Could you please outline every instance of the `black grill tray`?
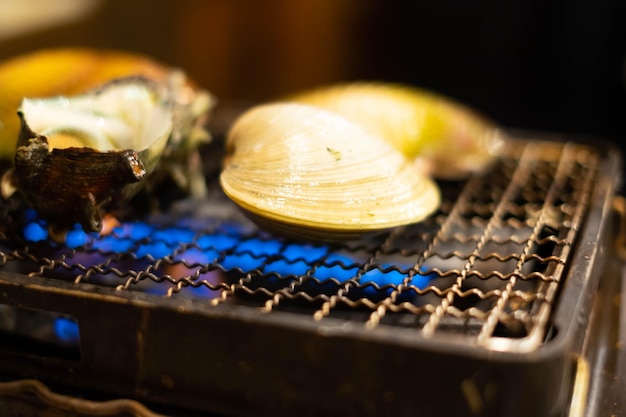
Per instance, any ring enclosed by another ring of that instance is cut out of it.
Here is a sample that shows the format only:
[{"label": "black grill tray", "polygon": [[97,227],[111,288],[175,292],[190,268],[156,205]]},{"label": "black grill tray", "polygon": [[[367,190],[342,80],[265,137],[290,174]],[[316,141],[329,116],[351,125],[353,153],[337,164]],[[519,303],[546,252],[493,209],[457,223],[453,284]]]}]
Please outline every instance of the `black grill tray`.
[{"label": "black grill tray", "polygon": [[[336,246],[310,245],[306,247],[323,255],[309,259],[290,255],[295,244],[259,232],[216,188],[209,201],[176,204],[165,212],[140,221],[151,228],[141,235],[119,234],[129,247],[107,251],[99,238],[86,236],[83,244],[59,245],[6,234],[0,255],[0,308],[5,312],[0,321],[0,374],[15,378],[35,378],[45,382],[201,412],[246,416],[270,415],[411,416],[558,416],[566,414],[590,311],[610,233],[610,205],[619,183],[621,158],[616,150],[600,141],[514,131],[515,147],[493,170],[460,183],[441,183],[444,197],[440,211],[426,222]],[[79,329],[79,339],[59,339],[59,331],[33,333],[27,325],[34,317],[57,325],[62,318]],[[194,231],[173,243],[160,232],[172,229]],[[214,257],[190,260],[183,255],[211,250]],[[230,240],[227,246],[211,245],[221,233]],[[261,242],[262,250],[250,249],[250,242]],[[20,221],[14,212],[5,221]]]}]

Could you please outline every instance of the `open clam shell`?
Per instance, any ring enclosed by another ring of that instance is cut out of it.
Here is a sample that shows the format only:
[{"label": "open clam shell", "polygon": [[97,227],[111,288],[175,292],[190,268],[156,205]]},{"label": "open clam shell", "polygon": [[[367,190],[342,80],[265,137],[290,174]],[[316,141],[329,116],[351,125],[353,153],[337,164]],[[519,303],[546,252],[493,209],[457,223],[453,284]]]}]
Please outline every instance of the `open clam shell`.
[{"label": "open clam shell", "polygon": [[338,114],[312,106],[292,103],[270,103],[256,106],[246,111],[233,123],[227,137],[227,156],[220,179],[224,192],[237,204],[262,228],[288,237],[330,241],[354,238],[367,233],[420,221],[434,212],[440,204],[439,188],[435,182],[417,170],[413,164],[386,141]]},{"label": "open clam shell", "polygon": [[446,179],[460,179],[474,172],[481,171],[495,160],[503,147],[504,137],[497,124],[483,115],[463,104],[437,93],[407,85],[372,81],[333,84],[299,92],[287,97],[286,100],[322,107],[338,113],[363,126],[371,132],[384,138],[396,148],[408,157],[413,159],[424,171],[436,177]]},{"label": "open clam shell", "polygon": [[3,179],[3,193],[10,194],[11,188],[19,190],[28,204],[33,208],[56,229],[66,229],[79,222],[86,231],[100,231],[103,217],[108,210],[124,205],[140,188],[162,160],[174,131],[176,104],[169,86],[140,77],[129,77],[110,82],[98,89],[70,97],[24,98],[19,109],[21,128],[14,160],[14,167]]}]

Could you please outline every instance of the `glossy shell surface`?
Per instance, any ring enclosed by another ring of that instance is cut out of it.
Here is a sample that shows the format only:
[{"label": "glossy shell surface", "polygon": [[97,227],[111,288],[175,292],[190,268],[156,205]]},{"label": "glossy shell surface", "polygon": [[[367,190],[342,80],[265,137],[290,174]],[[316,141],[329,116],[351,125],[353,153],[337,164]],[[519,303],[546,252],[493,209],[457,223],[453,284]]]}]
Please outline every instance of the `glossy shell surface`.
[{"label": "glossy shell surface", "polygon": [[420,173],[412,163],[386,141],[338,114],[312,106],[290,103],[269,103],[253,107],[240,116],[231,127],[227,139],[227,156],[220,179],[223,191],[263,228],[282,235],[299,238],[331,241],[358,237],[362,234],[420,221],[434,212],[440,204],[439,187],[428,177]]},{"label": "glossy shell surface", "polygon": [[160,63],[149,57],[140,54],[117,50],[106,50],[68,47],[43,49],[15,56],[0,62],[0,159],[12,159],[14,154],[20,127],[20,121],[17,115],[17,111],[23,98],[34,97],[73,96],[98,87],[113,79],[134,76],[141,76],[162,83],[171,76],[172,68]]}]

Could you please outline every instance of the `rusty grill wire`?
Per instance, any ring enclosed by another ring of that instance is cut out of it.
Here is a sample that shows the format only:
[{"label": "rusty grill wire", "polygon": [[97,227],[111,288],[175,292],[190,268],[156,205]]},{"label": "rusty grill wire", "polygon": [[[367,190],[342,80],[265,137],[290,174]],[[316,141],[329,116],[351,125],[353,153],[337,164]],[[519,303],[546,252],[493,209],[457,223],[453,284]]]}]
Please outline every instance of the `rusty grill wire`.
[{"label": "rusty grill wire", "polygon": [[490,171],[463,182],[441,182],[443,200],[439,211],[426,221],[355,241],[332,245],[283,241],[258,230],[217,190],[204,203],[181,201],[167,211],[142,220],[128,220],[107,236],[85,235],[71,244],[57,244],[46,239],[28,241],[16,226],[25,223],[22,212],[3,207],[0,270],[75,282],[114,287],[121,293],[140,290],[158,297],[205,299],[208,306],[226,303],[246,305],[266,313],[284,311],[320,320],[330,317],[361,323],[370,330],[382,326],[396,326],[413,329],[424,337],[459,336],[490,349],[528,351],[542,344],[549,332],[550,317],[579,228],[583,222],[599,160],[597,152],[577,143],[513,141],[506,155]]}]

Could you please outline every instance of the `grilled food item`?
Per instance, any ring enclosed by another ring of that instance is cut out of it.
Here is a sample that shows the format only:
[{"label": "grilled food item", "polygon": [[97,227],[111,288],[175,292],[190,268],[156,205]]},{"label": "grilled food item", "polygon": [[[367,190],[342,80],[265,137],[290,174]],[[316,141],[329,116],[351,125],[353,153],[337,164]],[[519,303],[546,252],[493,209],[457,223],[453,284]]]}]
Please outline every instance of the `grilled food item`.
[{"label": "grilled food item", "polygon": [[440,204],[440,190],[433,180],[416,169],[412,163],[385,140],[339,114],[317,107],[295,103],[266,103],[250,108],[237,118],[229,130],[226,142],[226,158],[220,180],[224,192],[262,228],[287,237],[329,241],[355,238],[364,234],[420,221],[434,212]]},{"label": "grilled food item", "polygon": [[[17,111],[23,98],[28,97],[72,96],[97,87],[113,79],[131,76],[141,76],[164,83],[172,74],[172,68],[140,54],[116,50],[103,50],[84,48],[50,48],[23,54],[0,62],[0,158],[12,159],[14,154],[20,127],[20,121],[17,115]],[[186,80],[191,88],[195,87],[190,81]]]},{"label": "grilled food item", "polygon": [[[11,159],[12,167],[2,178],[2,197],[9,198],[17,190],[29,207],[34,208],[58,234],[79,222],[86,231],[100,232],[103,216],[109,211],[122,206],[142,188],[159,176],[170,175],[179,181],[180,187],[195,195],[203,195],[205,185],[200,166],[188,164],[190,160],[199,161],[194,155],[199,144],[211,139],[205,125],[216,99],[208,92],[193,85],[181,70],[169,68],[141,56],[122,52],[75,49],[44,50],[0,64],[0,88],[9,91],[0,100],[2,121],[0,154]],[[12,106],[19,130],[10,115]]]},{"label": "grilled food item", "polygon": [[497,124],[466,106],[442,95],[407,85],[381,82],[367,81],[329,85],[298,92],[284,98],[285,100],[318,106],[338,113],[363,126],[373,133],[384,138],[397,149],[416,162],[426,172],[438,178],[447,179],[458,179],[485,168],[496,158],[503,145],[503,135]]}]

